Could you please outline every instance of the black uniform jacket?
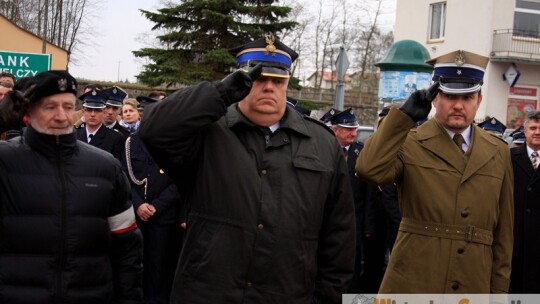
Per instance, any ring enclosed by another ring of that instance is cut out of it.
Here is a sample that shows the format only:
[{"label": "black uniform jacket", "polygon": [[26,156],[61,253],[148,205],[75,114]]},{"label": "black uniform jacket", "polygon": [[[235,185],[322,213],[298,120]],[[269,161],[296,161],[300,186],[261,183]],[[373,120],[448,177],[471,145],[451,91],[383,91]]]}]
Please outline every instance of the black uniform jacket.
[{"label": "black uniform jacket", "polygon": [[[180,224],[179,216],[181,202],[179,193],[176,186],[170,178],[159,167],[147,152],[137,133],[133,133],[130,137],[129,144],[129,148],[126,143],[125,153],[122,158],[122,165],[124,170],[130,179],[132,188],[132,201],[135,211],[142,204],[146,202],[152,204],[156,209],[156,214],[149,219],[149,223],[170,224]],[[145,196],[145,185],[136,185],[129,174],[128,165],[128,160],[132,170],[132,172],[136,180],[141,181],[145,178],[147,179],[146,192]]]},{"label": "black uniform jacket", "polygon": [[338,303],[352,276],[355,253],[355,228],[352,195],[343,153],[334,135],[327,127],[288,108],[280,123],[280,128],[269,136],[242,115],[235,103],[227,108],[225,102],[211,83],[204,83],[176,92],[163,101],[147,107],[139,133],[150,153],[164,171],[178,181],[190,180],[194,186],[189,201],[191,205],[184,245],[178,266],[170,303],[209,303],[217,301],[221,303],[310,303],[317,300]]},{"label": "black uniform jacket", "polygon": [[514,250],[512,262],[512,267],[510,293],[540,293],[540,181],[540,170],[534,170],[527,151],[527,145],[523,143],[520,147],[512,148],[511,153],[514,175],[514,202],[515,206],[514,235]]},{"label": "black uniform jacket", "polygon": [[[108,128],[102,124],[98,130],[94,135],[92,139],[89,144],[93,146],[97,147],[110,153],[119,160],[121,160],[123,153],[124,149],[124,145],[125,139],[119,132],[112,130]],[[76,129],[77,133],[77,139],[82,141],[88,144],[86,128],[86,124],[83,123]]]},{"label": "black uniform jacket", "polygon": [[142,303],[142,238],[134,223],[133,210],[129,199],[130,187],[119,162],[108,153],[76,140],[75,133],[58,136],[41,134],[29,126],[22,137],[18,137],[6,142],[0,142],[0,303]]}]

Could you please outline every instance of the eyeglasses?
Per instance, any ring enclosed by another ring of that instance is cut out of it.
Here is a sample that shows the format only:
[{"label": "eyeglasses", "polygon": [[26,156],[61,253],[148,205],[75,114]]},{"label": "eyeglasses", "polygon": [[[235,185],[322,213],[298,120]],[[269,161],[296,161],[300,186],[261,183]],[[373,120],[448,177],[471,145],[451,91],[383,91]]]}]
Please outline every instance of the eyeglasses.
[{"label": "eyeglasses", "polygon": [[102,108],[84,108],[84,111],[87,112],[92,112],[99,113],[103,112],[104,109]]}]

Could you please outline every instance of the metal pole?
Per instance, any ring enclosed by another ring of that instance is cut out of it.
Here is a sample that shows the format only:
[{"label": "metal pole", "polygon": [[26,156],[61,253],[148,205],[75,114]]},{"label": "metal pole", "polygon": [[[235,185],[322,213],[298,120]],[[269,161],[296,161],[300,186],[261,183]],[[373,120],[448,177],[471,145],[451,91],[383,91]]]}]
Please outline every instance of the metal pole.
[{"label": "metal pole", "polygon": [[48,20],[48,5],[49,1],[47,0],[45,0],[45,5],[44,3],[45,8],[44,17],[44,25],[42,37],[42,53],[44,54],[46,53],[47,39]]}]

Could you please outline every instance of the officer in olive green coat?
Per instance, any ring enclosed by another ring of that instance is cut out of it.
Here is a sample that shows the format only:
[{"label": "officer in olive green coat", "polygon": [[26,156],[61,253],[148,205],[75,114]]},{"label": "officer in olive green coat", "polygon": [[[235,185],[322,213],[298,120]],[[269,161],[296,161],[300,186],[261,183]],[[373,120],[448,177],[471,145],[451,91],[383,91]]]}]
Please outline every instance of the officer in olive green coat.
[{"label": "officer in olive green coat", "polygon": [[[508,291],[513,238],[513,174],[508,145],[504,141],[474,125],[473,120],[482,99],[480,91],[484,72],[489,58],[461,50],[438,57],[426,63],[434,64],[434,84],[430,89],[414,92],[400,109],[392,108],[374,135],[368,139],[356,165],[356,171],[362,177],[378,184],[397,182],[403,218],[394,248],[379,293],[496,293]],[[414,122],[427,116],[433,103],[436,110],[435,117],[414,130],[409,131]]]}]

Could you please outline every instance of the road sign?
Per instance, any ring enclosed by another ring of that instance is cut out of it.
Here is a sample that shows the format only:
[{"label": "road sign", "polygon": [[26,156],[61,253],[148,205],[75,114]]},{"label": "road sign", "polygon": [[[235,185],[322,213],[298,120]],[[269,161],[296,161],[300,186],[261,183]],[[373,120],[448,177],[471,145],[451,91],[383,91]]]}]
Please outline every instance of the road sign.
[{"label": "road sign", "polygon": [[31,77],[36,75],[41,72],[50,70],[51,64],[51,55],[49,54],[26,53],[16,52],[12,52],[0,50],[0,72],[7,72],[13,74],[17,80],[22,77]]}]

